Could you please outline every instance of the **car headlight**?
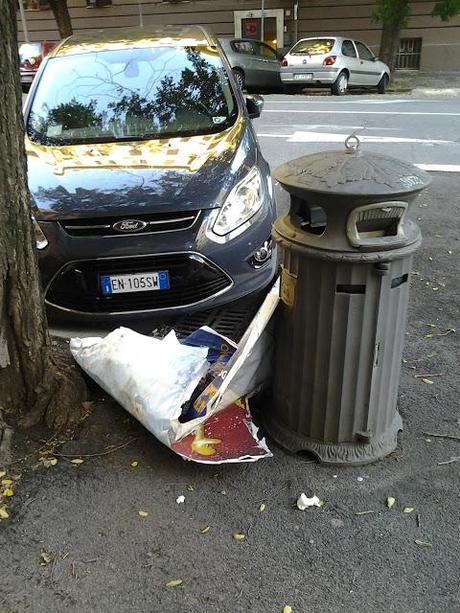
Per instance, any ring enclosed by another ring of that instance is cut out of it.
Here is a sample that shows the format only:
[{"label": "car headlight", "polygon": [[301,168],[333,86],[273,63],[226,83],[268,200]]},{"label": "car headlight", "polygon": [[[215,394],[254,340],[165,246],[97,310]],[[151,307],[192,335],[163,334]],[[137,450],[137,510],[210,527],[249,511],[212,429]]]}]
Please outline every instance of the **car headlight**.
[{"label": "car headlight", "polygon": [[48,246],[48,241],[39,224],[32,214],[32,219],[35,239],[36,243],[36,247],[38,250],[42,250]]},{"label": "car headlight", "polygon": [[219,236],[224,236],[239,228],[253,217],[260,209],[264,201],[264,190],[262,178],[258,169],[254,167],[231,191],[219,212],[212,228],[213,232]]}]

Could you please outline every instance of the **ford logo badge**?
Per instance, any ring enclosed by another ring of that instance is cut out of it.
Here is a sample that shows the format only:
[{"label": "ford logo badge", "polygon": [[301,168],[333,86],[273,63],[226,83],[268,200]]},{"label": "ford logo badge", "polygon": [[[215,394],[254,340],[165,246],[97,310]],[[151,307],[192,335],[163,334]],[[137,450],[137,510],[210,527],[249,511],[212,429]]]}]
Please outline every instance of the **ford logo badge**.
[{"label": "ford logo badge", "polygon": [[115,222],[112,226],[113,229],[119,232],[127,233],[138,232],[144,229],[147,225],[147,223],[143,221],[135,219],[126,219]]}]

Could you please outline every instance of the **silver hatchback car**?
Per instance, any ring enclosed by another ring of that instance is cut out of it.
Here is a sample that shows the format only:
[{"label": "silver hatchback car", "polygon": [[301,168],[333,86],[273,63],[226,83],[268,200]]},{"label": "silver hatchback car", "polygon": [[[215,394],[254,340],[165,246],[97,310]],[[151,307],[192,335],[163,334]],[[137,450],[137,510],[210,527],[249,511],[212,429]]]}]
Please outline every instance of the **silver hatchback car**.
[{"label": "silver hatchback car", "polygon": [[295,91],[308,87],[330,87],[333,94],[338,95],[344,95],[349,88],[376,88],[379,93],[384,93],[390,81],[390,71],[387,65],[379,60],[369,48],[362,42],[342,37],[327,36],[306,38],[299,40],[284,57],[281,66],[281,80],[284,86]]}]

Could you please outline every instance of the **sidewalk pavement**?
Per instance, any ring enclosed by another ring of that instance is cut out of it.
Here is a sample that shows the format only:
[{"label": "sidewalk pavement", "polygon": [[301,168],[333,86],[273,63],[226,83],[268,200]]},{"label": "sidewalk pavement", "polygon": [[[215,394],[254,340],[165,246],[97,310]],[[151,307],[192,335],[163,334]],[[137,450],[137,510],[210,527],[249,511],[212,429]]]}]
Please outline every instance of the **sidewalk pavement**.
[{"label": "sidewalk pavement", "polygon": [[460,96],[460,70],[456,71],[442,71],[432,72],[434,71],[397,70],[394,74],[388,91],[393,92],[410,92],[415,95],[435,95]]}]

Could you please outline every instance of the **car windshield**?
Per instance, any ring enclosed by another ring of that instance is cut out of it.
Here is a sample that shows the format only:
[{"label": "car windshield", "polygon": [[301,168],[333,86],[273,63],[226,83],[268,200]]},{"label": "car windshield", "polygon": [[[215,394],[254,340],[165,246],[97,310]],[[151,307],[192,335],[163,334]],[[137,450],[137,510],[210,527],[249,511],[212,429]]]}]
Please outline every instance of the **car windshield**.
[{"label": "car windshield", "polygon": [[332,49],[334,45],[335,41],[334,39],[314,38],[311,39],[301,40],[293,47],[289,53],[293,55],[317,55],[329,53]]},{"label": "car windshield", "polygon": [[222,131],[234,123],[238,113],[237,105],[218,52],[210,47],[176,47],[168,46],[104,51],[57,57],[49,60],[34,96],[27,123],[27,132],[31,140],[46,145],[59,145],[188,136]]}]

